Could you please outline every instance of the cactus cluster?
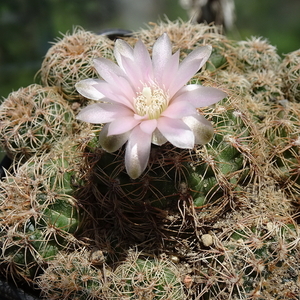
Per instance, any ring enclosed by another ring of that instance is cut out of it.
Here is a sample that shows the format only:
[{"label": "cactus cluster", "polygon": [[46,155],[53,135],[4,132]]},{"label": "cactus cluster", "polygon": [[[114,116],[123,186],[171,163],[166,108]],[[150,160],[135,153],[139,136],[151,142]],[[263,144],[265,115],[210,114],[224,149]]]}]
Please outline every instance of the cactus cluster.
[{"label": "cactus cluster", "polygon": [[75,83],[82,79],[97,77],[91,62],[94,57],[102,56],[113,60],[113,42],[104,37],[77,28],[59,40],[49,49],[41,68],[41,85],[35,84],[10,94],[0,108],[0,143],[13,160],[13,165],[0,184],[0,240],[2,251],[0,258],[0,272],[7,278],[22,284],[26,282],[37,288],[42,299],[269,299],[297,299],[300,292],[299,270],[300,230],[298,221],[300,184],[299,127],[299,50],[281,59],[272,45],[262,38],[252,38],[246,41],[233,41],[226,38],[216,26],[167,21],[152,25],[124,39],[133,46],[139,38],[151,50],[154,42],[162,33],[167,32],[173,44],[173,51],[181,49],[181,60],[196,47],[206,44],[213,45],[213,52],[205,68],[191,79],[191,83],[220,88],[227,92],[229,97],[211,107],[202,108],[201,113],[214,124],[214,138],[207,144],[190,150],[179,149],[168,143],[161,146],[152,146],[148,165],[144,173],[137,179],[131,179],[126,172],[124,164],[124,147],[113,153],[106,153],[98,144],[98,135],[103,127],[75,121],[76,112],[89,101],[76,92]]},{"label": "cactus cluster", "polygon": [[61,252],[51,261],[43,274],[38,278],[38,282],[42,289],[42,296],[48,299],[92,299],[96,300],[103,299],[155,299],[159,300],[168,299],[181,300],[185,298],[183,285],[178,268],[170,261],[165,258],[153,258],[145,257],[140,253],[130,250],[125,261],[119,262],[114,271],[105,264],[103,254],[100,250],[95,248],[90,250],[83,248],[80,250],[76,250],[72,252]]}]

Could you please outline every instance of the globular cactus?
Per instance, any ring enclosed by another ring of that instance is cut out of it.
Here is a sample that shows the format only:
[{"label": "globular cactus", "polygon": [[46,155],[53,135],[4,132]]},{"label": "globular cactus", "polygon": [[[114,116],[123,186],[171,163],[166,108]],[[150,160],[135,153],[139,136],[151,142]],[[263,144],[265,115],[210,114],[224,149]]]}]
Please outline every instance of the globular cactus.
[{"label": "globular cactus", "polygon": [[0,218],[2,251],[0,261],[2,271],[8,278],[12,277],[17,281],[22,278],[29,281],[36,276],[36,272],[41,268],[61,250],[79,244],[73,234],[78,230],[82,216],[75,195],[77,190],[81,183],[82,171],[79,158],[81,153],[75,142],[71,140],[64,140],[55,150],[38,157],[34,156],[16,170],[14,176],[7,173],[6,177],[0,184],[1,191],[0,202]]},{"label": "globular cactus", "polygon": [[272,111],[269,116],[265,119],[263,131],[270,145],[269,163],[273,168],[272,174],[277,180],[281,187],[288,191],[291,197],[299,202],[300,200],[299,196],[300,186],[300,159],[299,148],[300,150],[299,121],[300,107],[299,103],[282,100],[281,102],[272,106]]},{"label": "globular cactus", "polygon": [[[104,273],[94,265],[93,254],[94,253],[83,248],[82,250],[76,250],[72,253],[62,252],[56,255],[54,259],[50,262],[48,267],[42,275],[38,277],[37,283],[41,291],[41,299],[50,299],[54,300],[65,299],[74,299],[78,300],[80,299],[84,300],[89,299],[91,300],[104,299],[104,293],[108,288],[108,284],[105,279],[109,272],[104,269]],[[102,264],[99,260],[98,264]]]},{"label": "globular cactus", "polygon": [[37,282],[40,289],[42,299],[83,299],[105,300],[122,299],[168,299],[181,300],[186,299],[180,273],[176,266],[165,258],[164,259],[145,257],[137,253],[130,250],[127,259],[119,264],[114,270],[108,268],[104,261],[101,250],[94,249],[90,250],[84,248],[81,250],[76,250],[71,253],[61,252],[50,262],[48,267],[43,274],[38,277]]},{"label": "globular cactus", "polygon": [[0,260],[0,268],[2,273],[8,278],[12,278],[17,282],[22,280],[30,282],[37,274],[38,269],[42,267],[57,254],[59,250],[75,242],[72,234],[78,227],[78,211],[76,207],[76,200],[70,196],[39,191],[37,187],[28,187],[28,182],[17,178],[9,178],[7,182],[1,183],[1,216],[0,220],[1,232],[0,236],[2,248]]},{"label": "globular cactus", "polygon": [[297,299],[300,290],[299,279],[299,265],[300,237],[299,226],[289,217],[260,216],[248,215],[248,217],[237,221],[229,227],[225,224],[228,220],[219,220],[223,225],[223,229],[220,233],[212,234],[213,243],[205,251],[205,248],[191,254],[188,259],[191,265],[193,265],[191,276],[191,289],[198,289],[198,297],[205,299],[268,299],[274,297],[277,299]]},{"label": "globular cactus", "polygon": [[71,34],[67,34],[53,44],[48,51],[41,66],[40,75],[43,85],[57,87],[63,95],[65,99],[72,101],[84,100],[77,92],[75,88],[75,84],[82,79],[91,78],[98,78],[97,74],[93,66],[93,59],[98,57],[107,56],[107,57],[112,56],[111,46],[108,38],[104,36],[100,36],[94,33],[86,31],[79,27],[76,27]]},{"label": "globular cactus", "polygon": [[255,130],[251,119],[234,104],[230,105],[225,102],[207,110],[207,114],[215,124],[215,136],[211,142],[192,151],[179,149],[169,144],[159,147],[153,147],[150,156],[149,166],[140,178],[132,180],[125,171],[124,162],[124,149],[112,154],[108,153],[97,147],[95,142],[90,143],[90,150],[85,157],[87,165],[92,166],[88,174],[87,184],[81,190],[81,199],[88,199],[92,206],[87,203],[86,207],[98,222],[100,227],[105,226],[119,242],[146,242],[145,238],[152,236],[155,240],[159,235],[159,225],[169,212],[177,212],[181,203],[187,202],[197,209],[198,217],[207,222],[215,218],[226,210],[231,201],[237,197],[260,172],[260,162],[263,157],[256,157],[261,145],[259,140],[255,136]]},{"label": "globular cactus", "polygon": [[[145,242],[145,237],[155,239],[160,236],[159,225],[169,212],[177,213],[182,203],[189,203],[196,209],[198,214],[195,218],[200,218],[204,222],[208,222],[224,212],[232,202],[246,189],[247,185],[259,176],[264,159],[261,153],[263,146],[253,120],[246,112],[241,111],[236,101],[225,100],[212,108],[207,108],[201,112],[214,123],[215,134],[211,142],[206,145],[197,147],[192,151],[177,148],[168,143],[160,147],[152,146],[148,167],[142,176],[134,180],[130,178],[126,172],[124,164],[124,148],[114,153],[108,153],[97,146],[97,138],[90,145],[90,151],[86,156],[87,165],[92,166],[88,180],[89,184],[83,188],[81,198],[89,199],[93,205],[89,211],[102,225],[106,227],[119,242]],[[98,207],[95,213],[94,205]]]},{"label": "globular cactus", "polygon": [[86,145],[91,137],[88,136],[92,134],[88,127],[84,132],[85,136],[72,136],[72,138],[63,138],[55,144],[50,152],[45,154],[39,158],[33,157],[27,161],[24,165],[18,168],[18,171],[24,172],[31,180],[39,181],[43,189],[48,189],[56,191],[55,192],[73,196],[74,196],[83,183],[83,177],[88,168],[83,165],[83,158]]},{"label": "globular cactus", "polygon": [[42,153],[50,150],[53,145],[62,137],[72,133],[72,125],[75,119],[73,111],[59,93],[56,88],[44,87],[37,84],[33,84],[25,88],[21,88],[17,91],[13,92],[5,99],[0,108],[0,144],[11,158],[21,159],[22,158],[27,159],[37,153]]},{"label": "globular cactus", "polygon": [[283,75],[284,86],[284,90],[289,100],[299,102],[300,100],[300,50],[296,50],[286,55],[283,60],[280,66],[282,69],[284,76]]},{"label": "globular cactus", "polygon": [[186,299],[179,271],[175,265],[166,259],[162,259],[145,257],[140,256],[136,253],[130,253],[128,257],[125,261],[120,263],[111,275],[110,281],[111,281],[110,287],[107,291],[105,299],[139,299],[141,300],[146,299],[157,300],[168,299],[181,300]]},{"label": "globular cactus", "polygon": [[277,68],[280,61],[280,56],[278,55],[276,47],[270,44],[267,40],[260,37],[253,37],[245,41],[241,41],[237,42],[236,50],[237,58],[237,62],[243,64],[239,67],[246,70],[258,71],[267,70],[273,70]]}]

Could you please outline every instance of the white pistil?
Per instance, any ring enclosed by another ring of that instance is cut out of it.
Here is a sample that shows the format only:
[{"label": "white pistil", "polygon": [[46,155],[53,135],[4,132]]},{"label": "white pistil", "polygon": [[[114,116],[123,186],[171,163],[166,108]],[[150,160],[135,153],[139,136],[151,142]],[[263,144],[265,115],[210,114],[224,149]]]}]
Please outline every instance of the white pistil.
[{"label": "white pistil", "polygon": [[169,102],[168,95],[164,90],[159,87],[155,85],[151,87],[147,86],[143,87],[143,89],[141,93],[140,91],[135,99],[135,106],[137,113],[141,116],[143,116],[147,115],[149,119],[158,119],[161,114],[167,107]]},{"label": "white pistil", "polygon": [[142,96],[145,98],[145,104],[148,106],[150,106],[152,102],[152,92],[150,87],[144,87],[142,92],[141,95]]}]

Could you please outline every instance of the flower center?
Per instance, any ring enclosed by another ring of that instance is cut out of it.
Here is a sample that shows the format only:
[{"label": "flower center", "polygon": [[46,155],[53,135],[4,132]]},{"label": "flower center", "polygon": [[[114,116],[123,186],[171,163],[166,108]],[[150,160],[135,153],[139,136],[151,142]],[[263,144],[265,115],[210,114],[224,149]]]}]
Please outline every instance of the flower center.
[{"label": "flower center", "polygon": [[155,85],[151,87],[147,86],[144,86],[142,91],[138,93],[136,98],[135,99],[135,107],[137,112],[140,116],[144,116],[147,115],[149,119],[157,119],[166,108],[167,108],[169,100],[168,94],[162,89]]}]

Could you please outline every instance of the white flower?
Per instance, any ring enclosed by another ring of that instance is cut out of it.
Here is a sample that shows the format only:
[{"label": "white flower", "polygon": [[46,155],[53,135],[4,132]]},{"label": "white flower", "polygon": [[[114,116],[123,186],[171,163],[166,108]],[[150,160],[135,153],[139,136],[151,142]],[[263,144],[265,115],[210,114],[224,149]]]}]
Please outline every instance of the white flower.
[{"label": "white flower", "polygon": [[168,36],[165,32],[154,44],[151,58],[145,45],[139,40],[133,48],[123,40],[116,40],[114,52],[118,65],[104,58],[94,59],[94,65],[103,80],[97,79],[86,79],[76,84],[76,88],[80,94],[87,98],[100,101],[81,110],[77,118],[83,121],[97,124],[106,123],[100,134],[100,144],[107,152],[114,152],[127,142],[125,157],[125,167],[130,177],[134,179],[140,176],[147,166],[151,147],[151,143],[161,145],[168,141],[177,147],[191,149],[197,144],[204,144],[210,141],[213,135],[213,128],[210,122],[197,112],[196,108],[208,106],[221,100],[226,97],[226,93],[218,89],[195,84],[185,85],[205,63],[211,54],[212,46],[204,46],[193,50],[179,65],[179,51],[172,55],[172,46]]}]

